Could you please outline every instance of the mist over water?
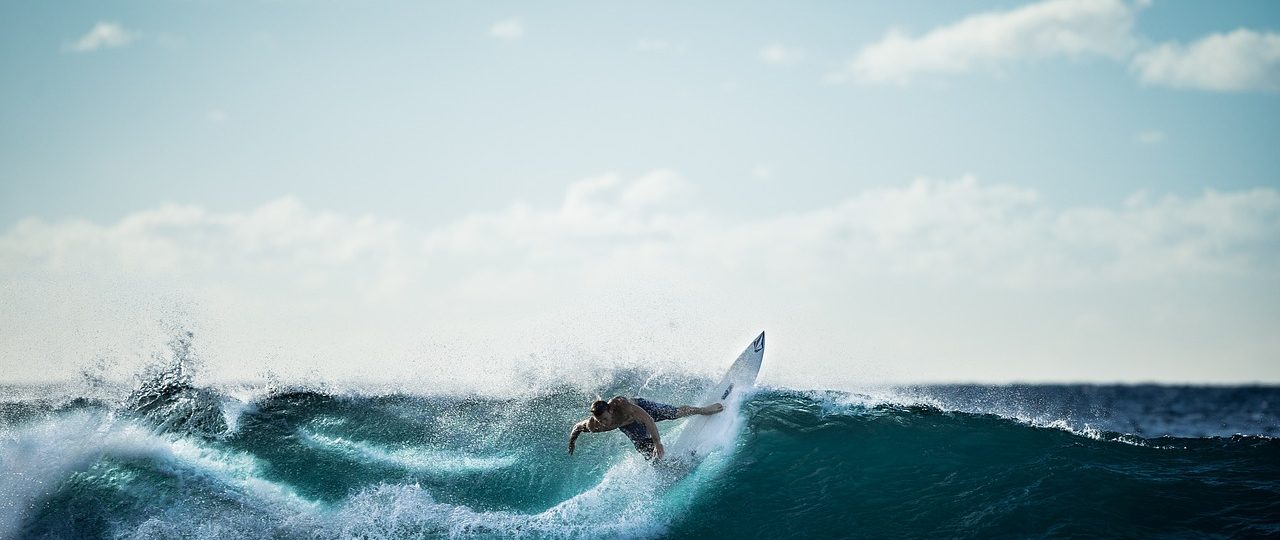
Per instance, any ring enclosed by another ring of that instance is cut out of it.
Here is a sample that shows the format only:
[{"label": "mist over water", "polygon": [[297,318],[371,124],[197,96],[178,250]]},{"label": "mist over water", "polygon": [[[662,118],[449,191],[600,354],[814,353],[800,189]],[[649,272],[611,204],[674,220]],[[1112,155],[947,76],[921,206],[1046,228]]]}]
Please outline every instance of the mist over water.
[{"label": "mist over water", "polygon": [[[1121,536],[1230,534],[1249,536],[1280,534],[1279,388],[1057,385],[880,387],[857,391],[763,387],[748,397],[732,444],[684,475],[651,466],[618,433],[584,434],[573,457],[565,454],[567,431],[596,396],[629,395],[686,405],[715,381],[704,376],[606,365],[578,380],[530,379],[523,390],[505,395],[436,386],[419,391],[334,381],[284,381],[278,378],[235,384],[201,385],[189,333],[178,332],[165,353],[127,385],[89,377],[74,385],[0,386],[0,538],[462,538],[970,536],[974,537]],[[681,429],[678,420],[658,424],[666,438]]]}]

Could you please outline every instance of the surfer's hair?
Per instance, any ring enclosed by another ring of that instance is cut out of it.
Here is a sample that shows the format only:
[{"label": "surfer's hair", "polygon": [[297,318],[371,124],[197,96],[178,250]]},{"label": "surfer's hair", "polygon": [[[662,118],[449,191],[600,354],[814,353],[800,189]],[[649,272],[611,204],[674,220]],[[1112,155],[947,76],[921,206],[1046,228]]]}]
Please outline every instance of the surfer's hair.
[{"label": "surfer's hair", "polygon": [[609,404],[605,401],[601,399],[596,399],[591,405],[590,409],[593,416],[599,417],[609,408]]}]

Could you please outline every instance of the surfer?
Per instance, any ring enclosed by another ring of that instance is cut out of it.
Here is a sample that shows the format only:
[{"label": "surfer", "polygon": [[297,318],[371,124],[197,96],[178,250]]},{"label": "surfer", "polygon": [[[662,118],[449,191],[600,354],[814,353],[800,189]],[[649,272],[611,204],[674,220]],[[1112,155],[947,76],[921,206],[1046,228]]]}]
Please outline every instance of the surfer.
[{"label": "surfer", "polygon": [[692,415],[711,415],[723,411],[723,406],[718,402],[703,407],[683,406],[678,407],[635,397],[634,402],[622,396],[616,396],[608,401],[596,400],[590,406],[591,416],[573,426],[570,436],[568,450],[570,455],[574,453],[576,439],[583,432],[602,432],[618,429],[630,438],[636,448],[646,459],[661,458],[665,453],[655,421],[671,420]]}]

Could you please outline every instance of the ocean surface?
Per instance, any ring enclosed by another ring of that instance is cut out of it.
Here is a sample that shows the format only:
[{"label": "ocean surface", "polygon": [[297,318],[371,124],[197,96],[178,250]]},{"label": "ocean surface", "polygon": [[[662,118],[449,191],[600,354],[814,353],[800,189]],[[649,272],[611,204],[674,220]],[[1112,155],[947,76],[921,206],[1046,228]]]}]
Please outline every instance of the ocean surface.
[{"label": "ocean surface", "polygon": [[[1280,387],[1093,386],[1089,385],[888,387],[856,392],[764,387],[747,397],[731,445],[683,475],[644,462],[620,433],[584,434],[573,457],[566,453],[567,433],[594,397],[621,394],[683,404],[714,382],[694,377],[618,371],[595,388],[547,387],[508,397],[278,384],[201,386],[179,372],[161,371],[130,385],[0,386],[0,538],[802,538],[1255,537],[1280,535]],[[668,439],[682,427],[677,420],[658,424]]]}]

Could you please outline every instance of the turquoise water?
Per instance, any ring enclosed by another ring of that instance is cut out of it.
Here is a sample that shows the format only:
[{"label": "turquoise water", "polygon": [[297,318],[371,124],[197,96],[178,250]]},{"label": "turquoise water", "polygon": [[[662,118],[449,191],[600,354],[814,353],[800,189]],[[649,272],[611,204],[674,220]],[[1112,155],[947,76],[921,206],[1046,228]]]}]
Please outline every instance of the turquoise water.
[{"label": "turquoise water", "polygon": [[[566,455],[567,432],[596,395],[626,394],[682,403],[711,383],[701,379],[620,373],[597,389],[550,388],[507,399],[469,395],[418,395],[274,387],[200,388],[181,378],[156,379],[124,397],[90,399],[62,389],[0,387],[0,495],[0,538],[149,538],[722,537],[775,538],[869,537],[1280,536],[1280,444],[1274,439],[1280,390],[1270,387],[1208,388],[1147,386],[943,386],[882,389],[875,394],[765,388],[747,398],[733,445],[684,476],[644,462],[620,433],[584,434],[573,457]],[[668,437],[680,429],[680,420],[659,424]]]}]

